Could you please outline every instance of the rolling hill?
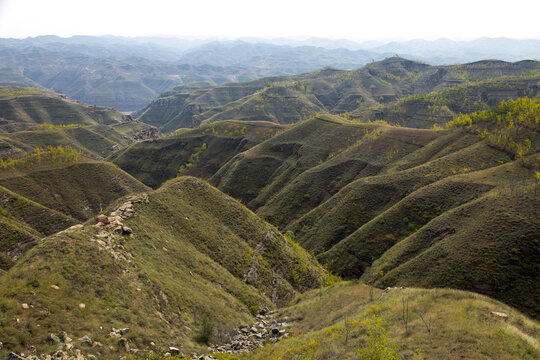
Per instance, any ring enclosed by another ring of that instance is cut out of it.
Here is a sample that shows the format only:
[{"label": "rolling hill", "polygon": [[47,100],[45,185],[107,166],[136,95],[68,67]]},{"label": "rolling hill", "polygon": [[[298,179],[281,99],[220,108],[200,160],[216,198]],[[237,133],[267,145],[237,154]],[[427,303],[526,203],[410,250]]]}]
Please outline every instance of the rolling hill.
[{"label": "rolling hill", "polygon": [[[109,225],[92,221],[45,238],[0,278],[0,300],[4,311],[1,319],[3,348],[0,352],[21,351],[33,345],[40,352],[55,350],[56,345],[47,342],[48,334],[64,331],[73,339],[86,336],[99,345],[83,350],[99,357],[117,356],[137,347],[139,354],[175,345],[186,351],[205,349],[194,340],[198,324],[206,317],[210,317],[222,336],[229,336],[239,323],[252,321],[261,308],[282,305],[290,300],[296,292],[320,286],[331,279],[323,269],[309,254],[237,202],[197,178],[184,177],[170,181],[157,190],[130,196],[117,201],[106,212],[111,220]],[[108,336],[112,328],[123,329],[124,339]],[[78,349],[82,346],[79,341],[73,341]],[[120,233],[115,228],[122,222]]]},{"label": "rolling hill", "polygon": [[16,158],[0,159],[0,221],[2,225],[0,244],[0,266],[5,269],[10,267],[20,258],[21,254],[37,244],[38,240],[87,219],[99,212],[119,197],[134,192],[144,191],[148,188],[129,175],[110,163],[99,161],[84,157],[82,153],[70,147],[55,147],[49,146],[45,149],[36,148],[32,153],[27,153]]},{"label": "rolling hill", "polygon": [[87,219],[119,197],[132,192],[144,191],[147,187],[111,164],[103,161],[107,156],[138,140],[157,136],[157,129],[126,116],[111,108],[91,106],[68,99],[64,95],[43,89],[9,86],[0,88],[0,181],[2,201],[0,205],[0,221],[2,225],[0,247],[2,268],[9,268],[28,249],[35,245],[40,239]]},{"label": "rolling hill", "polygon": [[424,94],[412,95],[391,103],[378,105],[373,107],[355,110],[349,114],[352,118],[363,120],[380,120],[406,127],[425,128],[436,126],[443,127],[461,113],[470,113],[487,109],[498,104],[502,101],[507,101],[526,96],[535,98],[539,93],[539,87],[540,75],[527,76],[523,75],[517,77],[505,77],[498,79],[487,80],[462,84],[457,86]]},{"label": "rolling hill", "polygon": [[145,184],[154,188],[159,187],[162,183],[179,175],[185,175],[194,176],[205,179],[210,177],[234,156],[274,136],[286,128],[273,123],[263,122],[223,121],[206,125],[177,134],[149,141],[138,142],[114,154],[110,159],[121,168]]},{"label": "rolling hill", "polygon": [[111,107],[124,111],[133,111],[145,106],[161,93],[178,84],[202,81],[221,83],[231,81],[245,81],[264,76],[276,75],[276,72],[262,70],[233,67],[224,68],[207,65],[198,66],[165,61],[142,57],[112,56],[72,52],[67,49],[45,48],[38,46],[16,47],[0,44],[0,83],[7,83],[15,76],[27,78],[43,87],[64,93],[69,97],[85,103]]},{"label": "rolling hill", "polygon": [[539,324],[507,306],[484,296],[467,292],[447,289],[390,288],[383,291],[377,289],[371,293],[368,286],[350,282],[343,282],[321,290],[314,290],[301,295],[287,307],[279,310],[278,318],[286,317],[291,325],[291,337],[274,344],[270,343],[251,352],[237,355],[216,356],[220,359],[279,359],[288,360],[309,358],[314,359],[358,358],[373,359],[452,359],[460,358],[473,359],[536,359],[539,355]]},{"label": "rolling hill", "polygon": [[8,86],[0,88],[0,156],[12,156],[33,150],[38,147],[45,148],[49,146],[70,146],[98,159],[102,159],[135,141],[156,137],[158,133],[156,129],[144,123],[134,121],[130,116],[126,116],[111,108],[86,105],[67,98],[63,95],[43,89]]},{"label": "rolling hill", "polygon": [[[327,68],[310,73],[218,85],[205,81],[175,86],[132,117],[107,107],[86,105],[49,90],[12,86],[0,87],[0,357],[19,359],[14,352],[57,358],[139,358],[159,360],[166,353],[195,357],[215,351],[218,359],[380,358],[393,359],[471,358],[536,359],[540,353],[540,287],[540,134],[539,62],[508,63],[489,60],[456,66],[432,66],[399,58],[391,58],[349,71]],[[169,135],[158,137],[158,128]]]},{"label": "rolling hill", "polygon": [[[353,116],[370,108],[379,107],[410,96],[412,100],[424,94],[463,84],[463,88],[453,91],[467,96],[464,87],[472,82],[487,82],[476,87],[492,88],[492,99],[482,103],[494,104],[495,99],[510,99],[536,92],[536,79],[540,70],[539,62],[533,61],[526,61],[515,63],[507,63],[499,61],[483,61],[469,64],[449,66],[432,66],[395,57],[369,64],[357,69],[349,71],[327,68],[311,73],[293,76],[273,78],[265,78],[249,82],[216,86],[202,84],[194,89],[182,87],[173,88],[154,101],[139,113],[139,120],[169,131],[182,127],[193,127],[202,123],[223,120],[261,120],[279,123],[294,123],[321,112],[337,114],[352,112]],[[420,123],[421,119],[414,123],[410,121],[404,125],[431,128],[433,123],[442,122],[449,119],[451,112],[442,113],[442,120]],[[505,86],[512,87],[512,81],[517,84],[518,91],[497,92],[497,85],[499,90],[504,90]],[[529,81],[515,78],[506,80],[506,77],[526,76],[530,77]],[[498,78],[502,81],[493,85],[487,81]],[[403,120],[386,117],[397,122]],[[472,112],[478,108],[469,108]]]},{"label": "rolling hill", "polygon": [[[344,277],[359,277],[382,286],[413,285],[416,278],[425,287],[450,286],[484,293],[513,305],[533,316],[538,316],[536,265],[539,261],[533,254],[538,253],[537,195],[538,177],[538,99],[523,98],[509,103],[504,102],[485,111],[459,116],[444,130],[402,128],[380,123],[355,123],[333,115],[318,115],[287,128],[270,138],[230,158],[212,175],[204,173],[208,181],[226,193],[239,199],[263,218],[294,234],[296,240],[333,271]],[[160,153],[174,156],[182,150],[154,149],[149,142],[132,147],[138,150],[136,158]],[[518,254],[527,254],[517,266],[510,261]],[[151,182],[146,174],[134,172],[136,176],[147,183]],[[428,271],[434,262],[440,264],[441,272]],[[129,147],[121,157],[135,158]],[[474,244],[467,242],[472,236],[478,239]],[[176,165],[180,170],[187,160]],[[490,215],[482,209],[494,209]],[[487,259],[482,256],[484,252],[491,254]],[[474,264],[476,271],[468,270]]]}]

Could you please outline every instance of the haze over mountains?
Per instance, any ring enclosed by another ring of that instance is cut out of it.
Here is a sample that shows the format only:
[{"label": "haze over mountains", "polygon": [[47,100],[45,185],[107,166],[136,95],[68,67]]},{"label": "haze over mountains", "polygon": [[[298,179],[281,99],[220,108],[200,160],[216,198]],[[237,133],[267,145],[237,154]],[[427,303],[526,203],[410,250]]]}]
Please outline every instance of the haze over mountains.
[{"label": "haze over mountains", "polygon": [[448,40],[395,42],[386,44],[370,43],[358,43],[348,40],[333,40],[314,38],[301,41],[256,39],[229,41],[211,39],[189,39],[169,37],[142,37],[138,38],[79,36],[64,38],[53,36],[41,36],[33,38],[0,40],[0,85],[41,86],[65,93],[70,97],[85,103],[115,107],[122,111],[132,111],[142,107],[163,92],[175,85],[199,81],[209,81],[218,84],[233,81],[244,81],[272,75],[298,74],[329,66],[345,69],[357,68],[369,62],[396,55],[433,64],[453,64],[489,59],[512,61],[540,58],[540,40],[520,40],[483,38],[468,42],[457,42]]}]

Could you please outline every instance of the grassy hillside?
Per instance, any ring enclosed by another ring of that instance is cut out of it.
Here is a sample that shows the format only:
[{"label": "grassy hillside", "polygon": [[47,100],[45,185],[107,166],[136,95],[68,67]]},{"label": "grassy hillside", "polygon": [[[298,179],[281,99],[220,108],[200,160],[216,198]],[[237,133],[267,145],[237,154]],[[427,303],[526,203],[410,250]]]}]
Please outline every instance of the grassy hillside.
[{"label": "grassy hillside", "polygon": [[60,94],[48,90],[33,88],[27,88],[12,86],[2,87],[0,89],[0,127],[3,132],[13,132],[39,126],[40,124],[63,125],[75,124],[80,125],[113,124],[121,122],[125,120],[122,114],[110,108],[85,105],[68,99]]},{"label": "grassy hillside", "polygon": [[129,193],[143,191],[147,189],[144,185],[112,164],[105,162],[95,161],[81,156],[72,150],[65,150],[61,148],[50,148],[52,149],[29,155],[19,161],[26,161],[0,167],[0,185],[18,194],[49,208],[56,210],[80,220],[85,220],[107,206],[113,201],[119,197]]},{"label": "grassy hillside", "polygon": [[175,177],[179,174],[184,175],[196,176],[202,178],[209,178],[230,159],[237,154],[246,150],[284,130],[284,127],[268,122],[256,122],[226,121],[204,125],[195,129],[155,140],[139,142],[113,155],[110,159],[121,168],[145,184],[154,188],[159,186],[167,180]]},{"label": "grassy hillside", "polygon": [[[466,260],[458,266],[444,255],[445,269],[430,276],[421,275],[424,286],[444,286],[449,283],[456,287],[486,293],[537,316],[538,305],[533,299],[538,296],[533,284],[538,280],[532,269],[537,261],[533,256],[525,257],[522,267],[501,265],[517,251],[533,254],[538,245],[533,239],[539,236],[535,216],[518,230],[513,221],[538,207],[534,199],[537,183],[538,164],[536,158],[540,144],[537,133],[538,101],[523,99],[501,105],[485,112],[459,117],[449,125],[449,130],[420,130],[392,127],[382,124],[354,124],[326,116],[319,116],[300,123],[250,149],[235,156],[219,169],[210,181],[228,194],[240,199],[264,218],[286,230],[291,230],[300,244],[315,254],[334,271],[346,277],[361,277],[373,263],[407,239],[413,240],[425,230],[428,241],[412,253],[410,248],[403,248],[404,254],[391,256],[392,263],[378,266],[374,276],[382,270],[385,278],[365,278],[383,284],[400,284],[402,280],[412,286],[415,272],[409,271],[410,276],[386,277],[387,272],[415,258],[414,269],[429,269],[435,259],[423,253],[439,239],[445,239],[446,248],[458,249],[457,258],[483,263],[482,271],[475,272],[465,271],[470,265]],[[480,207],[475,207],[461,219],[441,220],[441,224],[453,223],[435,231],[430,226],[463,206],[492,198],[492,194],[506,193],[509,186],[518,192],[507,196],[497,195],[489,204],[504,211],[497,220],[501,227],[494,226],[496,236],[479,236],[486,246],[499,249],[494,264],[480,256],[481,251],[458,244],[468,238],[478,217],[486,216]],[[523,283],[518,286],[498,284],[512,281],[489,279],[489,274],[497,274],[504,268],[510,278],[522,279]],[[523,206],[513,210],[507,206],[512,198]],[[522,238],[528,251],[512,242]],[[453,274],[452,281],[442,274]]]},{"label": "grassy hillside", "polygon": [[[180,127],[192,127],[204,122],[235,119],[240,120],[263,120],[281,123],[293,123],[319,112],[324,112],[337,114],[349,112],[362,113],[367,109],[414,95],[424,94],[462,84],[506,77],[529,76],[532,80],[525,86],[527,91],[515,93],[511,90],[501,94],[492,94],[488,102],[491,106],[494,101],[528,95],[538,87],[533,80],[540,70],[539,62],[527,61],[512,63],[497,61],[483,61],[469,64],[448,66],[432,66],[395,57],[372,63],[360,68],[349,71],[327,68],[307,74],[276,78],[265,78],[255,81],[231,85],[227,84],[215,87],[201,84],[195,88],[180,87],[169,91],[153,102],[141,113],[140,120],[171,131]],[[432,128],[433,122],[420,124],[421,119],[410,125]],[[507,87],[513,86],[513,79]],[[523,79],[519,83],[526,83]]]},{"label": "grassy hillside", "polygon": [[[344,276],[364,276],[367,281],[374,281],[380,284],[412,284],[420,283],[424,286],[451,286],[485,293],[516,306],[534,316],[538,316],[537,287],[538,277],[535,270],[538,260],[533,254],[538,252],[538,208],[538,150],[540,145],[537,131],[532,129],[538,126],[538,100],[523,99],[494,108],[490,111],[471,115],[473,125],[465,127],[464,138],[475,136],[476,142],[410,168],[391,167],[383,174],[357,180],[344,187],[332,197],[290,225],[300,243],[317,254],[323,263],[328,263],[331,269]],[[511,258],[516,259],[517,254],[530,254],[520,259],[520,266],[513,266]],[[450,124],[454,127],[470,117],[465,116]],[[425,153],[439,141],[419,151]],[[508,274],[507,278],[498,277],[500,273]],[[435,264],[443,267],[433,272]],[[513,279],[521,279],[515,285]]]},{"label": "grassy hillside", "polygon": [[[236,156],[226,163],[211,179],[211,183],[215,185],[227,193],[242,200],[251,208],[256,209],[283,187],[290,183],[293,179],[304,171],[321,163],[330,157],[352,145],[367,132],[365,127],[352,125],[337,117],[329,115],[317,116],[291,127],[286,131]],[[333,141],[340,138],[339,142]]]},{"label": "grassy hillside", "polygon": [[38,147],[45,148],[50,145],[54,147],[61,146],[66,147],[68,146],[81,151],[87,155],[97,159],[102,159],[107,157],[137,140],[142,140],[157,136],[157,131],[149,125],[138,122],[127,122],[122,124],[108,125],[100,125],[80,126],[76,125],[58,126],[43,125],[36,129],[20,131],[14,133],[4,134],[0,134],[0,141],[4,145],[0,152],[0,156],[7,157],[21,155]]},{"label": "grassy hillside", "polygon": [[7,268],[8,264],[12,264],[26,249],[34,245],[37,240],[42,237],[62,230],[77,223],[74,219],[59,212],[48,208],[15,193],[3,187],[0,187],[0,221],[3,225],[0,231],[0,251],[5,257],[6,264],[2,267]]},{"label": "grassy hillside", "polygon": [[248,121],[259,120],[267,121],[284,124],[290,124],[308,117],[317,113],[326,111],[325,107],[314,95],[301,92],[296,86],[292,86],[286,83],[273,83],[252,95],[210,110],[193,118],[198,122],[209,122],[233,119]]},{"label": "grassy hillside", "polygon": [[[322,290],[314,290],[300,296],[288,307],[279,311],[279,317],[288,316],[293,337],[242,355],[218,355],[218,359],[333,359],[337,358],[372,359],[535,359],[540,356],[540,325],[512,308],[484,296],[462,291],[443,289],[432,290],[395,288],[384,292],[376,289],[371,300],[369,287],[348,282],[343,282]],[[493,312],[500,313],[508,317],[497,316]]]},{"label": "grassy hillside", "polygon": [[[35,346],[39,352],[53,351],[56,346],[46,341],[50,333],[66,331],[73,340],[87,335],[101,344],[83,350],[99,357],[116,357],[127,352],[117,337],[108,336],[112,328],[130,328],[125,337],[129,348],[138,348],[141,355],[150,350],[164,351],[169,346],[178,346],[182,351],[205,350],[193,339],[203,318],[208,317],[215,323],[216,337],[226,339],[239,324],[253,321],[253,316],[264,306],[282,305],[290,300],[297,291],[303,292],[331,280],[324,270],[307,253],[237,202],[198,179],[186,177],[170,181],[156,191],[128,197],[118,201],[105,212],[110,215],[110,225],[88,223],[45,238],[6,273],[0,277],[0,298],[3,314],[0,319],[3,347],[0,351],[1,355]],[[119,232],[113,230],[122,222],[124,229]],[[74,340],[75,347],[82,349],[84,345]],[[26,309],[22,304],[30,304]]]},{"label": "grassy hillside", "polygon": [[173,131],[179,128],[186,128],[196,127],[200,123],[193,118],[202,112],[207,108],[222,106],[250,95],[264,88],[266,84],[272,81],[282,81],[288,79],[288,77],[271,77],[239,83],[226,83],[218,86],[214,84],[205,82],[180,85],[165,92],[158,98],[153,101],[144,109],[136,113],[138,120],[168,131]]},{"label": "grassy hillside", "polygon": [[[353,123],[332,115],[314,116],[232,157],[220,167],[207,167],[204,173],[195,173],[203,164],[193,168],[193,175],[208,177],[210,182],[228,194],[239,199],[258,214],[283,230],[294,232],[295,239],[337,274],[347,277],[362,277],[382,285],[405,283],[413,287],[415,279],[427,287],[451,286],[484,293],[513,305],[533,316],[538,316],[537,290],[534,285],[539,279],[535,273],[538,230],[536,215],[540,140],[538,133],[538,99],[522,98],[481,112],[457,116],[444,130],[400,128],[378,123]],[[509,260],[519,254],[527,254],[521,261],[523,266],[514,266]],[[441,272],[423,273],[439,261]],[[488,207],[502,212],[485,219]],[[498,249],[487,259],[481,254],[488,249]],[[471,237],[478,238],[476,248],[466,242]],[[529,220],[518,221],[528,213],[535,215]],[[490,224],[495,221],[488,232],[479,224]],[[147,150],[142,149],[136,157],[143,158]],[[520,202],[521,206],[510,208],[512,201]],[[501,271],[508,275],[504,277],[495,276]],[[474,264],[477,271],[466,270]],[[159,146],[150,153],[159,154]],[[167,166],[152,165],[156,170]],[[514,286],[512,279],[521,279]],[[159,164],[159,157],[152,160]]]},{"label": "grassy hillside", "polygon": [[45,148],[49,146],[69,146],[97,159],[102,159],[126,146],[134,141],[157,137],[158,131],[153,127],[143,123],[135,121],[129,116],[125,116],[113,109],[82,104],[69,99],[62,95],[51,91],[42,89],[9,86],[0,88],[0,158],[19,156],[38,147]]},{"label": "grassy hillside", "polygon": [[504,77],[499,79],[468,83],[425,94],[412,95],[391,103],[354,111],[349,115],[360,120],[382,120],[390,123],[408,127],[421,128],[430,128],[434,126],[444,127],[446,123],[461,113],[470,113],[487,109],[498,104],[503,101],[513,100],[524,96],[533,97],[538,96],[540,75],[534,76]]}]

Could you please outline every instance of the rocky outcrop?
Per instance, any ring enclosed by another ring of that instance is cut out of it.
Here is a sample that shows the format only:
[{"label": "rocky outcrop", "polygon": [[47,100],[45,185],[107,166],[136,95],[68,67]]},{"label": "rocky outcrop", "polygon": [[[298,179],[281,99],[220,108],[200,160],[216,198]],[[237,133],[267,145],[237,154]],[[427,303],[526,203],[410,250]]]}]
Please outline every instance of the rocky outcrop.
[{"label": "rocky outcrop", "polygon": [[211,349],[213,353],[221,353],[238,354],[250,351],[262,346],[266,343],[275,343],[289,336],[287,330],[290,326],[288,317],[277,320],[275,318],[274,312],[269,312],[266,307],[256,318],[257,322],[249,326],[245,324],[240,325],[236,331],[237,333],[230,342],[220,345],[213,345]]},{"label": "rocky outcrop", "polygon": [[145,140],[158,138],[160,133],[158,129],[154,127],[149,127],[149,128],[141,130],[136,133],[132,136],[132,139],[136,141],[140,141]]}]

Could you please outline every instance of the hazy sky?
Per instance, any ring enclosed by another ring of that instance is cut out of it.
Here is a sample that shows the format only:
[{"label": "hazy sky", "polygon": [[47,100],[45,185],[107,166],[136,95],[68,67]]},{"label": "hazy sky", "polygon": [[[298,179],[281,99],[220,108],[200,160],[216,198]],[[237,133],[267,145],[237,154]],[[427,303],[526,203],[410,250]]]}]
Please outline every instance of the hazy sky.
[{"label": "hazy sky", "polygon": [[315,36],[331,38],[402,40],[418,38],[433,39],[444,37],[459,40],[473,39],[479,37],[540,38],[540,0],[489,1],[481,0],[451,0],[447,1],[427,0],[269,0],[191,0],[187,1],[155,0],[144,1],[134,0],[96,0],[88,1],[66,0],[0,0],[0,37],[23,37],[50,34],[63,36],[80,35],[101,35],[108,34],[126,36],[159,35],[169,35],[213,37],[272,37]]}]

